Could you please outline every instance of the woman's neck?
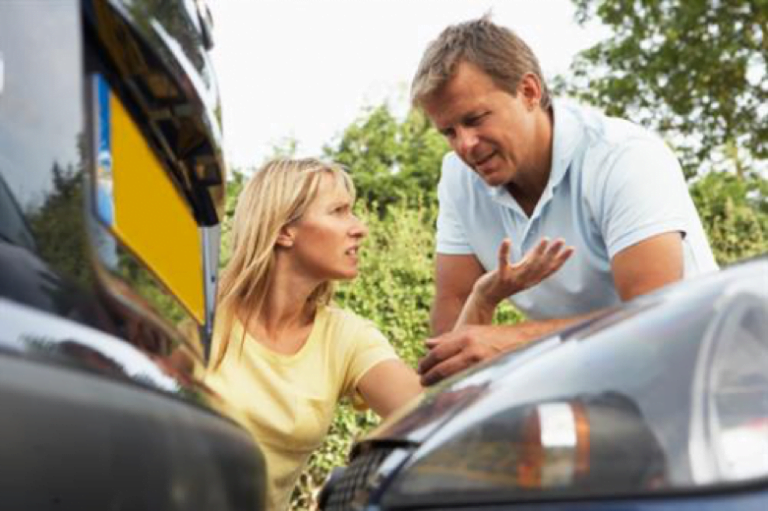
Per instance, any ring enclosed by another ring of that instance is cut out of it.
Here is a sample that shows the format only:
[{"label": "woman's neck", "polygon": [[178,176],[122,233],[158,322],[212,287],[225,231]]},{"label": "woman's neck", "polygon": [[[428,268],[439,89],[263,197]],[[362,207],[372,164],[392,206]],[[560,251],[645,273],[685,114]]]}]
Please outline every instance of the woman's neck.
[{"label": "woman's neck", "polygon": [[278,342],[284,338],[293,338],[297,332],[302,332],[311,327],[314,320],[315,306],[308,301],[311,295],[320,284],[282,268],[278,264],[273,274],[274,276],[265,295],[258,314],[250,314],[250,311],[244,311],[240,318],[247,321],[246,329],[259,338],[273,342]]}]

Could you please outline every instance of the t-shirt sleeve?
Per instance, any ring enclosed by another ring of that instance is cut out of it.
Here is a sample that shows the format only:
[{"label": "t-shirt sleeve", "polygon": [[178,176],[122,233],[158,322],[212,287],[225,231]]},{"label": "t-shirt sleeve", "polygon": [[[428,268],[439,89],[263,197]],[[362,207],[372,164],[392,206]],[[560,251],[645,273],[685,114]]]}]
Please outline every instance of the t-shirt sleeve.
[{"label": "t-shirt sleeve", "polygon": [[686,210],[690,199],[679,162],[670,149],[659,140],[645,140],[621,149],[612,162],[608,163],[600,172],[603,178],[596,181],[598,198],[597,219],[610,259],[624,249],[650,237],[667,232],[680,231],[684,236],[688,228]]},{"label": "t-shirt sleeve", "polygon": [[352,340],[351,348],[352,352],[349,361],[343,388],[343,394],[352,399],[353,406],[360,411],[367,408],[366,404],[357,388],[360,381],[368,371],[381,362],[399,358],[385,336],[380,332],[372,322],[360,319],[360,323]]},{"label": "t-shirt sleeve", "polygon": [[443,160],[440,180],[438,186],[438,194],[439,208],[437,222],[436,253],[456,255],[473,253],[462,223],[460,211],[457,207],[457,194],[460,190],[460,171],[458,159],[455,155],[448,154]]}]

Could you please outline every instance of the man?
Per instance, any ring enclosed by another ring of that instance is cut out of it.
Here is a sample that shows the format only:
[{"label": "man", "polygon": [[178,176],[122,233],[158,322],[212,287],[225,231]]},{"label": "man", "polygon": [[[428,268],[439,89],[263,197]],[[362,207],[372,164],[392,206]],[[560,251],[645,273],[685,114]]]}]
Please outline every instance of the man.
[{"label": "man", "polygon": [[[535,55],[513,32],[484,18],[448,27],[426,50],[412,84],[412,98],[449,142],[453,151],[444,158],[438,193],[440,208],[437,225],[436,296],[431,319],[434,338],[427,341],[430,352],[419,364],[423,384],[430,384],[503,351],[514,349],[538,337],[583,319],[602,309],[652,291],[680,279],[717,268],[676,157],[661,140],[637,126],[564,101],[551,101]],[[509,299],[532,320],[514,326],[467,325],[452,329],[479,277],[496,268],[501,240],[512,239],[512,260],[518,260],[544,238],[562,238],[575,249],[571,257],[556,274],[532,288],[514,295]]]}]

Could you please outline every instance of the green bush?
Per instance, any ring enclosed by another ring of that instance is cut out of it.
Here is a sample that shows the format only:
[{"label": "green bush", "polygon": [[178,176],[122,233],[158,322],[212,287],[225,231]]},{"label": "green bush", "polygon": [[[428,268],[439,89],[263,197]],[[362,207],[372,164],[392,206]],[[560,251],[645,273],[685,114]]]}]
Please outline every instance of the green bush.
[{"label": "green bush", "polygon": [[759,176],[746,177],[724,172],[710,172],[691,186],[691,193],[710,241],[711,246],[718,262],[723,265],[760,254],[768,252],[768,208],[766,208],[766,181]]}]

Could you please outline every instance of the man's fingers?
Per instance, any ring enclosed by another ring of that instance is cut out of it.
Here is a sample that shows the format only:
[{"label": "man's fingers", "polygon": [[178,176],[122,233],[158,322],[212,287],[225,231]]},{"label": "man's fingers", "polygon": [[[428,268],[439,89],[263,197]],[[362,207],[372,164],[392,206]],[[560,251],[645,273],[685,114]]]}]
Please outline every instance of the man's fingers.
[{"label": "man's fingers", "polygon": [[556,257],[563,247],[565,243],[564,239],[558,238],[551,243],[546,250],[546,255],[549,257]]},{"label": "man's fingers", "polygon": [[549,243],[549,239],[544,236],[538,243],[535,247],[526,252],[519,262],[514,265],[512,265],[518,268],[522,268],[530,265],[536,262],[545,251]]},{"label": "man's fingers", "polygon": [[571,246],[567,246],[556,256],[558,267],[562,266],[571,256],[574,252],[575,248]]},{"label": "man's fingers", "polygon": [[509,260],[511,248],[511,241],[509,238],[505,238],[500,245],[498,255],[498,267],[500,270],[504,268],[509,264]]},{"label": "man's fingers", "polygon": [[[438,342],[432,345],[428,354],[419,361],[417,369],[420,374],[425,374],[442,361],[452,356],[461,351],[461,346],[458,342],[447,340],[437,340]],[[430,341],[436,341],[430,338],[427,342],[428,347],[430,345]]]},{"label": "man's fingers", "polygon": [[421,376],[421,383],[423,386],[427,386],[435,384],[446,378],[455,374],[469,367],[469,362],[458,354],[456,354],[450,358],[439,363]]}]

